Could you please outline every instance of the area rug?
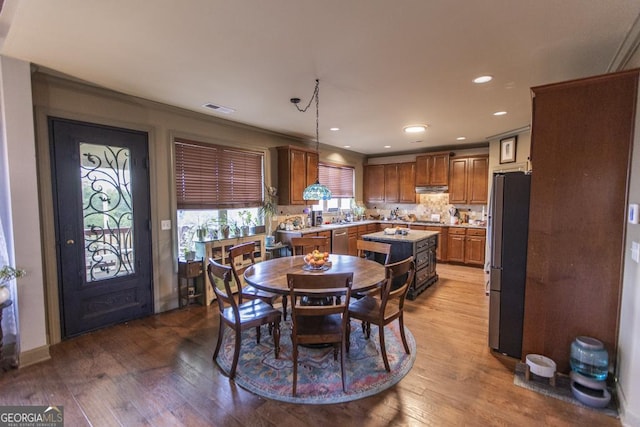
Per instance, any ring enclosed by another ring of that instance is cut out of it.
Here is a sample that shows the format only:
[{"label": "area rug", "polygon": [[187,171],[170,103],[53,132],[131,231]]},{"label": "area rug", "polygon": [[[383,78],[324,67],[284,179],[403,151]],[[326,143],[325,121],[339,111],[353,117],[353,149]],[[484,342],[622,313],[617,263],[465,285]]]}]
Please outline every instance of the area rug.
[{"label": "area rug", "polygon": [[[240,356],[236,372],[236,384],[258,395],[270,399],[292,403],[317,404],[331,404],[351,401],[374,395],[397,384],[412,369],[416,356],[416,342],[410,331],[405,327],[406,338],[411,352],[408,356],[404,351],[397,322],[393,322],[384,328],[388,360],[391,368],[390,374],[385,369],[380,351],[377,326],[371,325],[371,338],[367,341],[362,332],[359,321],[352,321],[351,345],[345,361],[345,369],[347,392],[343,392],[340,371],[340,355],[334,361],[333,348],[315,348],[299,347],[297,392],[295,398],[292,393],[293,362],[292,364],[291,326],[289,320],[281,323],[280,355],[276,360],[274,356],[273,337],[269,335],[265,326],[263,326],[260,345],[256,344],[256,333],[254,328],[243,332]],[[226,328],[222,346],[217,362],[226,374],[230,371],[233,356],[234,340],[232,330]]]},{"label": "area rug", "polygon": [[515,369],[514,380],[515,385],[534,391],[538,393],[593,410],[618,418],[618,413],[615,396],[611,389],[608,390],[612,393],[611,402],[605,408],[595,408],[583,404],[574,397],[571,388],[570,380],[569,376],[560,374],[556,376],[556,387],[550,386],[549,379],[531,374],[529,382],[525,378],[525,372],[526,366],[523,362],[518,362]]}]

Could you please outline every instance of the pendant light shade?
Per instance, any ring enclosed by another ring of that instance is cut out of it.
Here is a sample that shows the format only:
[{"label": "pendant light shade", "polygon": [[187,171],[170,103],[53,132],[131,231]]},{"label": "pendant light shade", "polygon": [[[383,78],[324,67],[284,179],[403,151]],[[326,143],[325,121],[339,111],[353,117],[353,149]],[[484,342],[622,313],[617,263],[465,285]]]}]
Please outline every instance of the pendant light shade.
[{"label": "pendant light shade", "polygon": [[331,191],[325,186],[320,184],[318,179],[314,184],[307,186],[303,192],[303,200],[327,200],[331,199],[332,195]]},{"label": "pendant light shade", "polygon": [[[317,201],[322,200],[330,200],[332,196],[330,189],[319,182],[319,177],[316,177],[316,182],[306,187],[303,193],[303,200]],[[290,100],[300,112],[306,112],[315,97],[316,111],[316,153],[319,159],[319,80],[316,78],[316,85],[312,96],[307,106],[303,110],[297,105],[300,101],[300,98],[291,98]]]}]

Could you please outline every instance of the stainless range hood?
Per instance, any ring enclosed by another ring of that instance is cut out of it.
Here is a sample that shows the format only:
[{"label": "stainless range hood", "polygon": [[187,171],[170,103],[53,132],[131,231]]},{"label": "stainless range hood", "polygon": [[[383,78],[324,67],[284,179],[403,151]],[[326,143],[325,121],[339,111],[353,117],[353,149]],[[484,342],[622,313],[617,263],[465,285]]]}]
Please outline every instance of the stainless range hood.
[{"label": "stainless range hood", "polygon": [[426,194],[443,193],[447,193],[448,191],[448,186],[417,186],[414,191],[418,194]]}]

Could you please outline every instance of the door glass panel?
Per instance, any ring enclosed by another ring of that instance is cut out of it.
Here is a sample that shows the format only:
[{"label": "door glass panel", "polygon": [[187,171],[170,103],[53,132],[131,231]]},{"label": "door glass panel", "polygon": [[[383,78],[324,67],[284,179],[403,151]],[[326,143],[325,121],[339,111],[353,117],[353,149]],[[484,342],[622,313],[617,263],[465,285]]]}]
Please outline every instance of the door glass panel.
[{"label": "door glass panel", "polygon": [[81,170],[84,228],[84,238],[86,281],[92,282],[134,274],[133,227],[132,221],[133,213],[132,186],[130,168],[130,152],[128,148],[84,143],[80,143]]}]

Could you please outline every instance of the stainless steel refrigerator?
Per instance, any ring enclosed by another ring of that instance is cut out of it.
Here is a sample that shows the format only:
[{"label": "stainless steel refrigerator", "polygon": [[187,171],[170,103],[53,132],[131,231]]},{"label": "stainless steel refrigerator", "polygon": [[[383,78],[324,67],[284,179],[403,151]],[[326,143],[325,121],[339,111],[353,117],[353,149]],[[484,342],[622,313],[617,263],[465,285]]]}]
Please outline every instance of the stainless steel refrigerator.
[{"label": "stainless steel refrigerator", "polygon": [[531,176],[522,172],[494,173],[489,213],[490,259],[490,288],[489,333],[489,346],[501,353],[521,359],[526,271],[530,190]]}]

